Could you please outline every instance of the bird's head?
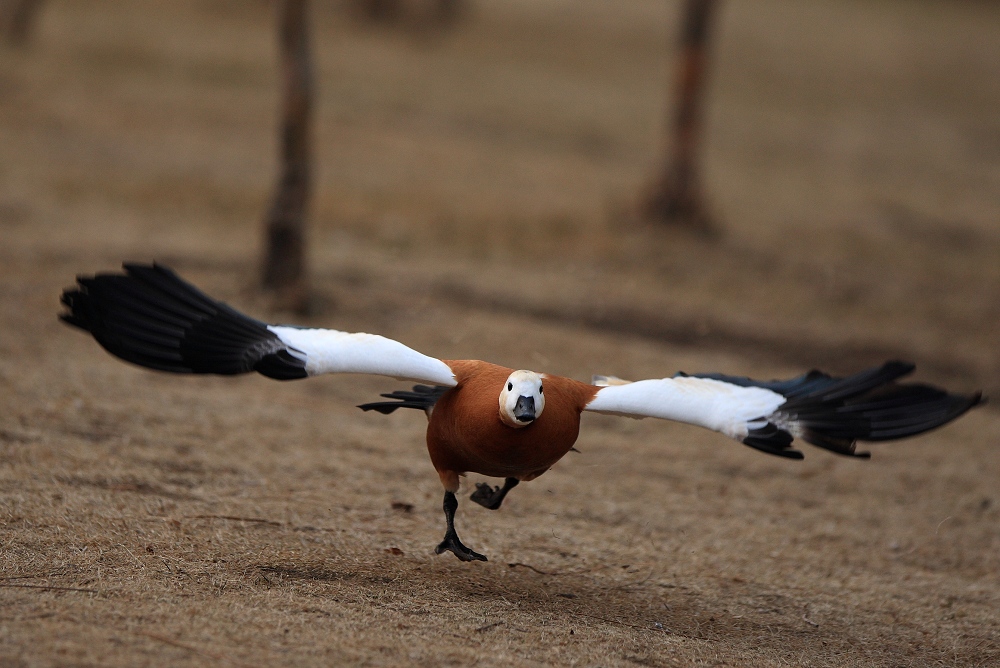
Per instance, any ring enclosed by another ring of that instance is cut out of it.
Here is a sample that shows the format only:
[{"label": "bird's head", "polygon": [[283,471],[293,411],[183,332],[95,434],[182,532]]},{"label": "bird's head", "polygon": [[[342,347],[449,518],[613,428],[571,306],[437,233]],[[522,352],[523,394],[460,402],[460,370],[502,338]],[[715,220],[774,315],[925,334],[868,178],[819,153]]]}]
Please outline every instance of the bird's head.
[{"label": "bird's head", "polygon": [[531,371],[523,370],[513,371],[506,381],[499,395],[499,415],[504,424],[516,428],[528,426],[541,415],[545,402],[543,391],[543,380],[541,375]]}]

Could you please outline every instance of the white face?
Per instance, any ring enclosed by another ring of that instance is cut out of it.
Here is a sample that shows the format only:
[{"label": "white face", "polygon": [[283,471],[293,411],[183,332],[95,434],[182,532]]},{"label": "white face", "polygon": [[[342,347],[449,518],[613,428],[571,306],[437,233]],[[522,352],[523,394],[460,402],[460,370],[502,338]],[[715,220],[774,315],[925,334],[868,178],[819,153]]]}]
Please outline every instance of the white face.
[{"label": "white face", "polygon": [[508,378],[499,396],[500,419],[507,425],[516,428],[528,426],[541,415],[545,402],[542,376],[532,371],[519,370],[512,373]]}]

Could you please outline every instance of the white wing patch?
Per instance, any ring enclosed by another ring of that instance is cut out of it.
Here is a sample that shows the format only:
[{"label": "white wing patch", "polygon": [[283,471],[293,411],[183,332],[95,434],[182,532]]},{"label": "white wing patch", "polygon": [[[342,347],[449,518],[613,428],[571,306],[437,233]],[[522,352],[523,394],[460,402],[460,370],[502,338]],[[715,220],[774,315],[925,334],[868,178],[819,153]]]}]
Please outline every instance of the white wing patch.
[{"label": "white wing patch", "polygon": [[456,385],[455,377],[449,366],[440,360],[420,353],[396,341],[377,335],[362,333],[350,333],[327,329],[306,329],[284,326],[267,325],[269,329],[291,348],[290,353],[306,361],[306,371],[310,376],[328,373],[357,373],[383,375],[402,380],[410,380],[448,386]]},{"label": "white wing patch", "polygon": [[598,391],[585,410],[640,418],[653,417],[687,423],[718,431],[738,440],[743,440],[751,429],[765,426],[767,419],[786,399],[780,394],[760,387],[743,387],[717,380],[688,377],[645,380],[624,384],[608,384]]}]

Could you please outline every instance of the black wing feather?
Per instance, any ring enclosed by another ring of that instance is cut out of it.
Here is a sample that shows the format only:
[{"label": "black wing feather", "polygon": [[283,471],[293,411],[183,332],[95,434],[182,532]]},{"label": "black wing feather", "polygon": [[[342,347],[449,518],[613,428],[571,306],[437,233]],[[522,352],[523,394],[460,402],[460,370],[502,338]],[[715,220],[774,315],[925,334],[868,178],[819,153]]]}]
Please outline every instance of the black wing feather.
[{"label": "black wing feather", "polygon": [[423,410],[429,414],[440,397],[451,388],[446,386],[414,385],[412,391],[400,390],[379,395],[392,401],[382,402],[371,402],[357,406],[365,411],[374,410],[383,414],[389,414],[400,408],[410,408]]},{"label": "black wing feather", "polygon": [[891,361],[884,364],[844,378],[839,378],[814,370],[793,379],[765,381],[720,374],[699,374],[692,377],[713,379],[744,387],[762,387],[786,396],[787,401],[770,416],[761,416],[768,424],[750,430],[743,442],[749,446],[767,453],[790,458],[802,458],[801,452],[790,449],[794,434],[814,445],[842,455],[867,458],[869,453],[855,451],[857,441],[880,441],[900,439],[919,434],[948,423],[983,401],[981,392],[966,396],[953,394],[932,386],[920,384],[900,384],[895,381],[915,370],[909,362]]},{"label": "black wing feather", "polygon": [[60,301],[69,309],[59,317],[68,324],[90,332],[102,347],[119,358],[152,369],[177,373],[204,373],[230,375],[257,371],[272,378],[287,380],[306,377],[305,362],[294,354],[266,325],[210,298],[167,268],[159,264],[145,265],[125,263],[125,274],[100,274],[90,277],[77,277],[77,287],[65,290]]}]

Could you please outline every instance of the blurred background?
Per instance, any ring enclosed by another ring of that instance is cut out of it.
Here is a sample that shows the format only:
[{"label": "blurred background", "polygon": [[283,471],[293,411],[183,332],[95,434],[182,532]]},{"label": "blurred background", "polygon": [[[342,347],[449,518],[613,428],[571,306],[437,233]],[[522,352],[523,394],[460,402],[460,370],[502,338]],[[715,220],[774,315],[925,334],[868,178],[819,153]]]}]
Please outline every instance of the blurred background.
[{"label": "blurred background", "polygon": [[[760,360],[847,370],[889,356],[915,359],[934,379],[998,389],[1000,312],[1000,6],[988,2],[721,2],[709,37],[701,158],[704,199],[719,235],[709,238],[645,219],[636,209],[662,163],[670,125],[682,2],[474,1],[440,4],[431,0],[374,3],[314,1],[309,11],[315,67],[314,182],[307,223],[308,270],[319,313],[356,287],[560,320],[683,344],[736,350]],[[41,2],[27,39],[4,50],[0,72],[0,216],[6,251],[42,264],[50,257],[88,254],[114,266],[122,257],[237,266],[251,285],[263,242],[263,220],[277,171],[280,84],[274,7],[270,3],[219,0],[99,2]]]},{"label": "blurred background", "polygon": [[[292,302],[261,288],[268,222],[280,169],[283,85],[276,3],[259,0],[44,0],[17,25],[8,0],[0,6],[0,390],[0,663],[203,665],[204,659],[246,665],[985,665],[1000,658],[1000,419],[1000,3],[968,0],[723,0],[716,2],[703,48],[695,221],[649,217],[649,204],[676,145],[680,34],[686,0],[312,0],[307,12],[313,67],[311,194],[304,209],[304,287]],[[497,514],[461,502],[461,536],[492,559],[474,568],[431,553],[441,533],[440,486],[426,458],[422,415],[372,416],[353,407],[401,385],[376,377],[325,377],[288,385],[254,377],[195,379],[136,370],[57,322],[58,296],[77,274],[114,270],[125,260],[165,262],[208,293],[264,320],[382,333],[442,359],[476,358],[584,379],[596,372],[634,379],[713,371],[766,378],[791,377],[813,366],[844,374],[895,357],[917,362],[917,380],[993,395],[995,402],[938,431],[898,445],[877,446],[867,464],[808,448],[804,463],[767,457],[710,432],[665,422],[587,415],[576,452],[536,482],[519,487]]]},{"label": "blurred background", "polygon": [[[309,12],[314,68],[314,181],[307,219],[307,258],[315,304],[333,306],[346,280],[411,292],[411,297],[456,300],[706,347],[732,348],[790,364],[832,364],[841,371],[888,356],[913,358],[936,379],[998,389],[1000,304],[1000,6],[985,2],[801,2],[721,3],[709,41],[700,154],[704,199],[719,234],[710,239],[643,218],[639,203],[662,164],[670,123],[682,2],[629,1],[457,2],[443,21],[437,2],[313,2]],[[123,3],[42,1],[20,46],[4,48],[0,74],[0,220],[8,254],[91,255],[114,265],[122,257],[239,265],[250,284],[263,241],[263,220],[278,169],[280,92],[275,13],[272,3],[219,0]]]}]

